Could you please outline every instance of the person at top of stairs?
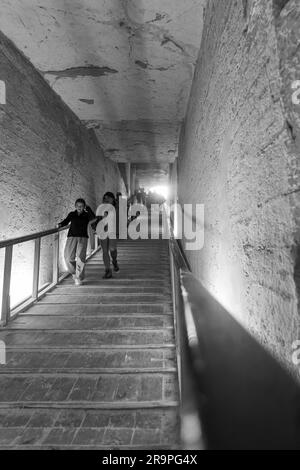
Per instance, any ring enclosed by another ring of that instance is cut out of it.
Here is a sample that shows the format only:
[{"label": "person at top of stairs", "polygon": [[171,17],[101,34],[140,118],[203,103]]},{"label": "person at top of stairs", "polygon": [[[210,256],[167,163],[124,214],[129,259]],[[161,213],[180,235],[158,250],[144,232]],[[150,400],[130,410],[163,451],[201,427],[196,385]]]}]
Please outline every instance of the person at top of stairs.
[{"label": "person at top of stairs", "polygon": [[103,197],[103,203],[97,208],[96,215],[98,222],[96,229],[97,234],[100,238],[103,256],[103,260],[105,267],[104,279],[108,279],[112,278],[111,262],[110,257],[111,257],[115,273],[119,271],[119,267],[117,259],[117,251],[116,210],[116,200],[114,194],[111,192],[106,192]]},{"label": "person at top of stairs", "polygon": [[76,286],[81,285],[84,278],[84,272],[88,239],[88,224],[95,218],[95,214],[90,207],[86,205],[85,200],[80,198],[75,201],[75,211],[69,213],[67,217],[63,221],[58,224],[59,228],[70,224],[70,228],[68,234],[64,252],[64,256],[68,271],[73,277]]}]

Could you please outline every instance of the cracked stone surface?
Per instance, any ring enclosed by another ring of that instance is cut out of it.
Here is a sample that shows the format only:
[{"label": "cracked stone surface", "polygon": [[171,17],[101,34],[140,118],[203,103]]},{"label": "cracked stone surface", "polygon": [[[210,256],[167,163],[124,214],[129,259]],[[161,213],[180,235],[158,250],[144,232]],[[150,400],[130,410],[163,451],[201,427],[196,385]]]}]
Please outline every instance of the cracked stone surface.
[{"label": "cracked stone surface", "polygon": [[[41,302],[22,314],[6,328],[0,329],[0,339],[7,344],[6,364],[2,364],[0,372],[0,449],[46,449],[119,448],[144,449],[177,448],[179,441],[179,419],[177,365],[174,337],[174,324],[170,283],[168,245],[165,240],[124,241],[119,242],[119,259],[122,270],[112,280],[102,280],[100,274],[104,269],[101,253],[96,254],[86,266],[86,286],[74,287],[73,280],[69,277]],[[55,330],[53,330],[53,306],[56,312]],[[143,265],[136,253],[142,249]],[[47,309],[41,315],[37,309]],[[130,281],[128,271],[134,276]]]},{"label": "cracked stone surface", "polygon": [[[83,0],[62,1],[56,0],[1,0],[0,28],[29,59],[78,117],[93,127],[100,125],[97,134],[107,156],[119,161],[144,162],[173,162],[177,154],[178,128],[184,117],[201,40],[203,8],[205,0]],[[141,133],[140,126],[146,122],[151,132]],[[119,149],[109,153],[110,148]]]},{"label": "cracked stone surface", "polygon": [[95,121],[87,123],[88,127],[93,128],[102,147],[106,149],[106,154],[113,160],[119,162],[131,161],[134,155],[139,154],[138,162],[141,163],[153,162],[153,161],[169,163],[173,162],[177,154],[177,137],[179,130],[179,123],[173,123],[166,121],[157,122],[145,120],[128,121],[113,121],[109,122]]},{"label": "cracked stone surface", "polygon": [[206,10],[203,38],[184,132],[182,134],[180,162],[178,167],[180,203],[205,203],[205,245],[203,250],[186,252],[192,269],[214,296],[276,357],[300,380],[300,369],[293,364],[291,357],[292,344],[300,335],[299,310],[299,264],[300,192],[299,167],[300,131],[299,106],[293,105],[291,84],[300,76],[299,42],[300,6],[299,0],[280,1],[260,0],[248,3],[248,9],[243,7],[242,2],[211,0]]}]

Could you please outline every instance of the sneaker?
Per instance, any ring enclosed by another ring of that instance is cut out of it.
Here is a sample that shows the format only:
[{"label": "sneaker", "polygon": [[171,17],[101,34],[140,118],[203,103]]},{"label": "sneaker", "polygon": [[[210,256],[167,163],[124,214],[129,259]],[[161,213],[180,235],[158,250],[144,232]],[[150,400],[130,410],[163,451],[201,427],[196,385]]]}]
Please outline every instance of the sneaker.
[{"label": "sneaker", "polygon": [[81,286],[82,285],[82,281],[80,279],[76,278],[75,279],[75,286]]},{"label": "sneaker", "polygon": [[117,262],[115,262],[113,263],[114,269],[115,272],[119,272],[120,270],[119,266]]},{"label": "sneaker", "polygon": [[111,269],[107,269],[109,270],[106,270],[104,275],[103,278],[104,279],[111,279],[112,277],[112,273]]}]

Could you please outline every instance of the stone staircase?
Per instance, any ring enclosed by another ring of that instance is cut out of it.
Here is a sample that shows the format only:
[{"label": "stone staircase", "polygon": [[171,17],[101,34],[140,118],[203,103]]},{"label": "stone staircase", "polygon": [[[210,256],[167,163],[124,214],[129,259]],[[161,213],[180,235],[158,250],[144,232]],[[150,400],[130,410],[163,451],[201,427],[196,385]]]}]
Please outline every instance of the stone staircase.
[{"label": "stone staircase", "polygon": [[7,349],[7,363],[0,366],[0,448],[33,449],[65,448],[70,449],[145,449],[178,448],[178,394],[168,247],[165,240],[124,241],[119,242],[119,262],[121,270],[112,280],[103,280],[102,253],[98,252],[88,263],[85,283],[80,287],[74,287],[71,278],[67,279],[39,302],[0,331],[0,340],[5,342]]}]

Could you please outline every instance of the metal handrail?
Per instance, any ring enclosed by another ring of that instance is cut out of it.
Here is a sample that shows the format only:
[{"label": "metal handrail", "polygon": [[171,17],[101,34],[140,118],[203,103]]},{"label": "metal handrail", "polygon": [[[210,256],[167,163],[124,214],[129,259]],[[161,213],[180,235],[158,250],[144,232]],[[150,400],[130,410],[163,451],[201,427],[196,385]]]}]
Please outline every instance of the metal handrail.
[{"label": "metal handrail", "polygon": [[172,286],[172,293],[176,347],[180,403],[180,435],[182,447],[187,450],[203,450],[205,446],[198,404],[197,390],[190,351],[190,332],[193,327],[192,319],[186,315],[187,306],[181,279],[181,272],[190,272],[190,266],[183,252],[181,244],[174,236],[172,218],[164,206],[163,209],[169,235],[169,246],[170,266]]},{"label": "metal handrail", "polygon": [[170,246],[172,275],[173,297],[176,301],[176,339],[179,351],[177,355],[180,386],[181,420],[181,428],[182,444],[184,448],[229,449],[278,449],[300,449],[300,386],[278,361],[238,322],[234,318],[205,288],[188,268],[180,245],[172,236],[171,230]]},{"label": "metal handrail", "polygon": [[[4,268],[0,325],[5,327],[11,318],[16,316],[26,308],[27,309],[65,278],[69,273],[60,274],[59,269],[59,237],[60,233],[68,229],[69,225],[64,227],[51,229],[22,236],[6,240],[0,241],[0,249],[5,249],[4,260]],[[34,241],[33,281],[31,297],[23,300],[12,312],[10,302],[10,291],[13,256],[13,246],[24,243],[29,241]],[[53,269],[52,282],[45,288],[39,289],[40,267],[41,243],[41,239],[53,234],[53,257],[52,255]],[[95,235],[95,249],[87,259],[95,253],[98,249],[98,239]]]},{"label": "metal handrail", "polygon": [[201,416],[206,439],[210,449],[237,449],[267,450],[300,449],[300,425],[299,421],[300,411],[300,386],[284,366],[280,363],[212,296],[192,273],[184,272],[181,276],[181,281],[186,291],[187,299],[194,320],[197,342],[191,344],[191,351],[198,394],[201,402]]},{"label": "metal handrail", "polygon": [[0,249],[19,244],[48,236],[65,230],[69,228],[69,226],[66,226],[66,227],[50,229],[44,231],[38,232],[37,232],[23,236],[18,237],[11,239],[0,241]]}]

